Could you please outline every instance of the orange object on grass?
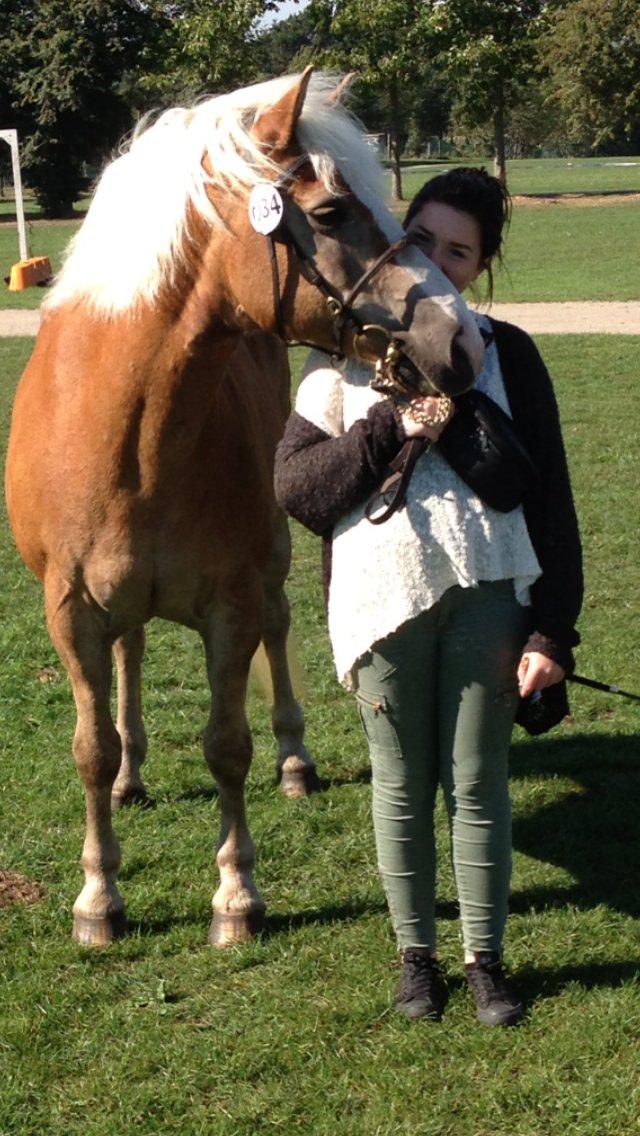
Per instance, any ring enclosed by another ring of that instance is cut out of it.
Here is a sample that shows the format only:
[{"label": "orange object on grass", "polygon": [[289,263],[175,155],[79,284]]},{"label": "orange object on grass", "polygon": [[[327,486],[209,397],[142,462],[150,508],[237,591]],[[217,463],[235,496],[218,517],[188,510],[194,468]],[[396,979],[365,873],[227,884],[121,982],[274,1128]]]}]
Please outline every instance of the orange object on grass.
[{"label": "orange object on grass", "polygon": [[31,257],[12,265],[8,287],[10,291],[19,291],[49,280],[52,275],[51,265],[48,257]]}]

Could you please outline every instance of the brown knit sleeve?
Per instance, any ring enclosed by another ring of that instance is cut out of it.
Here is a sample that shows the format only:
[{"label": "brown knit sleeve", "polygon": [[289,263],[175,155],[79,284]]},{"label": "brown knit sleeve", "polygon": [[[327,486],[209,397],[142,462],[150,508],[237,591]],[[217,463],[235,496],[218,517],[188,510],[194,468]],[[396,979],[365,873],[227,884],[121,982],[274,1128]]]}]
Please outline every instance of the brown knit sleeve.
[{"label": "brown knit sleeve", "polygon": [[406,440],[400,419],[390,402],[378,402],[368,410],[367,417],[357,421],[343,434],[333,437],[294,411],[289,418],[276,454],[274,479],[276,498],[285,511],[316,534],[325,534],[333,528],[339,519],[367,498],[379,484],[389,463],[397,454]]}]

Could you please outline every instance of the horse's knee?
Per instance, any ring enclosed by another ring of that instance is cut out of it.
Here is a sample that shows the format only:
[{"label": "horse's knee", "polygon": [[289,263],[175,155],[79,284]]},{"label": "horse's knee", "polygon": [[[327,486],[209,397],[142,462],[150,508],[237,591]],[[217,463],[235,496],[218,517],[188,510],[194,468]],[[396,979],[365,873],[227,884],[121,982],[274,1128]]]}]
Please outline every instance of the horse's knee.
[{"label": "horse's knee", "polygon": [[250,731],[246,725],[241,728],[226,728],[215,725],[209,725],[204,732],[203,737],[205,759],[213,776],[218,783],[230,786],[235,784],[242,785],[246,778],[252,759],[253,749]]},{"label": "horse's knee", "polygon": [[121,740],[114,726],[91,730],[79,726],[76,730],[72,747],[74,760],[79,774],[85,786],[103,787],[112,785],[117,776],[121,760]]}]

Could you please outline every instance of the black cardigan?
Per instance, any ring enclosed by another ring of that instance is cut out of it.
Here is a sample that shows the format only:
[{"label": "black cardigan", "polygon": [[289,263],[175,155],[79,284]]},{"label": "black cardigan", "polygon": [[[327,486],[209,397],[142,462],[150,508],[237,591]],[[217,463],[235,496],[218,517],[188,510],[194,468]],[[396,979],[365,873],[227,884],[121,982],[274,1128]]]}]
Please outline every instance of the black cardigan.
[{"label": "black cardigan", "polygon": [[[543,573],[531,587],[531,634],[524,650],[539,651],[558,662],[566,671],[573,668],[572,648],[581,640],[574,626],[581,608],[583,589],[581,546],[556,401],[549,374],[532,339],[519,327],[491,319],[506,392],[515,427],[539,472],[539,481],[523,501],[524,518]],[[343,435],[332,437],[293,411],[275,455],[275,492],[280,505],[303,525],[324,538],[325,587],[329,587],[331,531],[340,518],[368,498],[379,485],[389,464],[407,440],[398,414],[389,401],[377,403]]]}]

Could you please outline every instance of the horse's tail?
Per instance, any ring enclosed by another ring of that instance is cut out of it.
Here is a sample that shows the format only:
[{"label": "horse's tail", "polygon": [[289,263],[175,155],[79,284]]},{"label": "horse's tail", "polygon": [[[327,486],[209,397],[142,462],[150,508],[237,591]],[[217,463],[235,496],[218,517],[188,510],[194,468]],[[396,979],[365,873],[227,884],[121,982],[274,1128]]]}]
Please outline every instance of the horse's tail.
[{"label": "horse's tail", "polygon": [[[270,668],[264,645],[262,641],[252,659],[250,671],[250,682],[252,689],[261,695],[271,703],[273,703],[273,687]],[[287,660],[294,694],[297,700],[303,701],[305,697],[305,680],[303,671],[300,663],[296,640],[293,635],[289,635],[287,642]]]}]

